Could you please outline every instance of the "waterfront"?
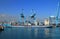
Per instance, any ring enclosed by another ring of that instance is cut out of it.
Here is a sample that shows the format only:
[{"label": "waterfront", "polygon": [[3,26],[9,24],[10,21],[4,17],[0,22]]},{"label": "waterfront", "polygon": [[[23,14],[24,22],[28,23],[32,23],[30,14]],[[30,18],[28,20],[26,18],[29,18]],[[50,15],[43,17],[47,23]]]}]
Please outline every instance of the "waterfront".
[{"label": "waterfront", "polygon": [[16,27],[14,28],[5,28],[4,31],[0,31],[0,39],[60,39],[60,27],[52,28],[46,28],[34,27],[18,27],[20,28]]}]

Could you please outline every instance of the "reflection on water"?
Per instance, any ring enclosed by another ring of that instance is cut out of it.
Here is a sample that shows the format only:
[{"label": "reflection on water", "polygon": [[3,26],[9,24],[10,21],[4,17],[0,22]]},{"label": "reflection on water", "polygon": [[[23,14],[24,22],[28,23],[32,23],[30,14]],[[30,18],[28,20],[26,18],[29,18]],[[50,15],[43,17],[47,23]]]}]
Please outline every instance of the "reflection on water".
[{"label": "reflection on water", "polygon": [[0,38],[3,39],[59,39],[57,37],[59,37],[59,38],[60,39],[60,32],[60,28],[35,28],[29,27],[26,27],[22,28],[5,28],[3,32],[2,30],[0,33]]},{"label": "reflection on water", "polygon": [[34,29],[35,34],[34,32],[35,36],[35,38],[38,34],[38,28]]},{"label": "reflection on water", "polygon": [[45,28],[45,30],[44,31],[46,36],[49,36],[50,32],[49,34],[50,31],[49,28]]}]

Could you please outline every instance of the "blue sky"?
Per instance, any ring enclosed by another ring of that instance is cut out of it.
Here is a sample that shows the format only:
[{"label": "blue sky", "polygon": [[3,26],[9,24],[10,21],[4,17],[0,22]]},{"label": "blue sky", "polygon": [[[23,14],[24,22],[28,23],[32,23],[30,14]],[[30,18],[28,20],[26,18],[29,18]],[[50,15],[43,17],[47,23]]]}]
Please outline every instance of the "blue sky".
[{"label": "blue sky", "polygon": [[13,15],[17,15],[21,14],[22,10],[21,10],[23,7],[24,11],[24,15],[27,16],[28,16],[34,13],[31,12],[31,11],[33,8],[36,13],[37,18],[38,17],[42,17],[40,18],[44,17],[42,18],[47,17],[52,15],[56,16],[57,12],[56,14],[57,10],[57,8],[58,2],[59,0],[0,0],[0,14],[6,14]]}]

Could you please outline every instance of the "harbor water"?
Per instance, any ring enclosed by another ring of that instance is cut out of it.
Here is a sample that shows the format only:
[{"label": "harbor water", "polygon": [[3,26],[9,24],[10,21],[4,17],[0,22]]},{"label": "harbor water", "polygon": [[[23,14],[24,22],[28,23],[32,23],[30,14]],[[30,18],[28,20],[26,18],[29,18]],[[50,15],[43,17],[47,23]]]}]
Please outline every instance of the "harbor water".
[{"label": "harbor water", "polygon": [[16,27],[14,28],[4,28],[4,30],[2,31],[0,31],[0,39],[60,39],[60,27],[52,28],[47,28],[35,27]]}]

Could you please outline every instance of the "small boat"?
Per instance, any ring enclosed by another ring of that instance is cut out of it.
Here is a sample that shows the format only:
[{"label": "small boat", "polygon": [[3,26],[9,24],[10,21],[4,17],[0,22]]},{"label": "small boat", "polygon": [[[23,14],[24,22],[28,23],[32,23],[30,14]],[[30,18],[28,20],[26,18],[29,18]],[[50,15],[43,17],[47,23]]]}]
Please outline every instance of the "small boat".
[{"label": "small boat", "polygon": [[4,30],[4,27],[2,26],[0,26],[0,30]]}]

